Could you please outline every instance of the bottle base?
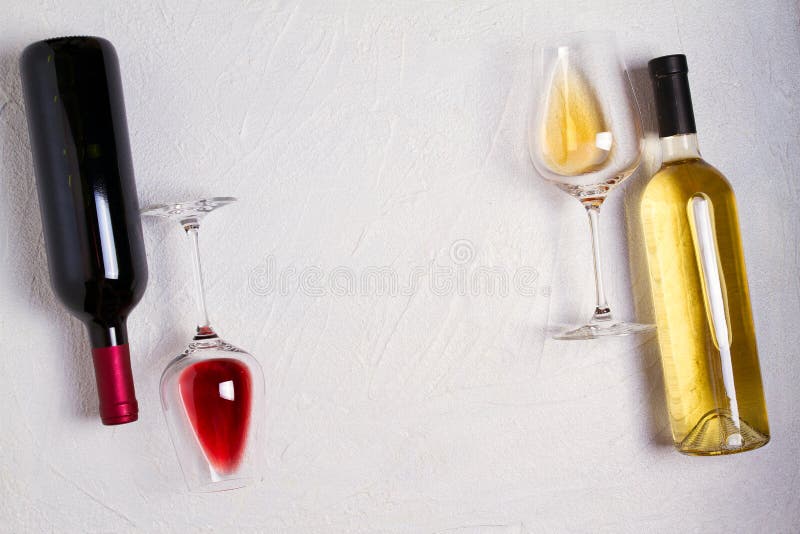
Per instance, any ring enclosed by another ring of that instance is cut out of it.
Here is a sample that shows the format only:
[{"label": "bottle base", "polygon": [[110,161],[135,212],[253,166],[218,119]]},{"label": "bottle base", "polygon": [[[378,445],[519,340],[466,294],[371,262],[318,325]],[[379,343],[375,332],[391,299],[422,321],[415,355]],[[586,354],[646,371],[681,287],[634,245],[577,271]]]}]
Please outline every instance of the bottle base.
[{"label": "bottle base", "polygon": [[770,436],[755,429],[744,420],[739,419],[738,425],[726,410],[714,411],[710,412],[703,417],[682,442],[676,443],[676,447],[681,453],[693,456],[712,456],[733,454],[756,449],[765,445],[770,441]]}]

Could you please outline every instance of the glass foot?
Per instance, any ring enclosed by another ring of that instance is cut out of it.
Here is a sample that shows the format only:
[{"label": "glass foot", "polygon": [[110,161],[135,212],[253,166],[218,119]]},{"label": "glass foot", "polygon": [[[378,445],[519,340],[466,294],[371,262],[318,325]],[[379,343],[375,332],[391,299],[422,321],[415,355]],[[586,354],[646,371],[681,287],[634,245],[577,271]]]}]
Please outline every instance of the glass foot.
[{"label": "glass foot", "polygon": [[595,339],[603,337],[618,336],[624,336],[638,334],[645,334],[655,332],[655,325],[611,321],[590,323],[555,335],[552,338],[559,340],[582,340]]},{"label": "glass foot", "polygon": [[192,220],[196,222],[212,211],[237,201],[235,197],[212,197],[193,201],[154,205],[142,209],[141,214],[147,216],[152,216],[176,220],[183,224],[188,221]]}]

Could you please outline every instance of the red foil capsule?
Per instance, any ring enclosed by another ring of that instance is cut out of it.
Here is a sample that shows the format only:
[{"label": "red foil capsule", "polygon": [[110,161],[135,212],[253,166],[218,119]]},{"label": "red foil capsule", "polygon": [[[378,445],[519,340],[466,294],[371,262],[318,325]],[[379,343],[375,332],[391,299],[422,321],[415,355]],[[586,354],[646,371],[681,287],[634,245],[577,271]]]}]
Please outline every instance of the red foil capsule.
[{"label": "red foil capsule", "polygon": [[116,425],[132,422],[138,420],[138,405],[135,394],[130,362],[129,348],[127,344],[107,347],[94,348],[92,352],[99,399],[99,407],[102,423],[106,425]]}]

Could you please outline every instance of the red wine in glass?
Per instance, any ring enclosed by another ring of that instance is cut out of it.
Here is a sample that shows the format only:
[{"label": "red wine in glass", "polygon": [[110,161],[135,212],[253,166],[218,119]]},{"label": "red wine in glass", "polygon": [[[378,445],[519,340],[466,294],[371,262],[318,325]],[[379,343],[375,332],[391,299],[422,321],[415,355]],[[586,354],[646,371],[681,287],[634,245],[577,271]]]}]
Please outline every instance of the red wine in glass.
[{"label": "red wine in glass", "polygon": [[227,490],[245,486],[259,478],[258,443],[259,425],[263,417],[264,379],[260,364],[252,355],[222,340],[211,326],[208,318],[199,250],[198,234],[201,220],[210,212],[234,202],[231,197],[216,197],[196,201],[154,206],[143,210],[142,214],[176,220],[190,237],[197,291],[197,324],[194,337],[184,352],[169,364],[162,375],[160,388],[162,405],[186,483],[193,492],[209,492]]},{"label": "red wine in glass", "polygon": [[213,359],[199,362],[184,368],[179,377],[180,396],[190,422],[201,447],[211,465],[220,473],[231,473],[238,467],[242,460],[249,432],[252,391],[252,383],[250,372],[246,366],[234,359]]}]

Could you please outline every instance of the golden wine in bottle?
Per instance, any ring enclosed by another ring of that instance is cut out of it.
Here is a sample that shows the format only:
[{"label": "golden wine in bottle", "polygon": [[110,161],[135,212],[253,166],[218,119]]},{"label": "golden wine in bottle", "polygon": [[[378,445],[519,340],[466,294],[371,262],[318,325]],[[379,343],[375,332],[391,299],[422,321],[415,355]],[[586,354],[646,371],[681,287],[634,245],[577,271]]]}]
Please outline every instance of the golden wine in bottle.
[{"label": "golden wine in bottle", "polygon": [[685,55],[672,55],[654,59],[648,64],[655,94],[663,159],[662,167],[649,182],[642,197],[641,210],[668,407],[674,443],[680,452],[695,455],[720,455],[755,449],[769,442],[769,430],[734,192],[725,177],[701,158],[698,148]]}]

